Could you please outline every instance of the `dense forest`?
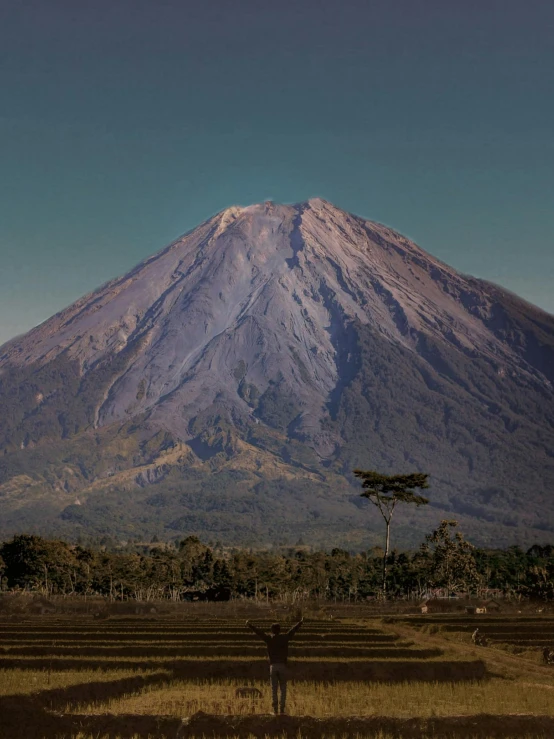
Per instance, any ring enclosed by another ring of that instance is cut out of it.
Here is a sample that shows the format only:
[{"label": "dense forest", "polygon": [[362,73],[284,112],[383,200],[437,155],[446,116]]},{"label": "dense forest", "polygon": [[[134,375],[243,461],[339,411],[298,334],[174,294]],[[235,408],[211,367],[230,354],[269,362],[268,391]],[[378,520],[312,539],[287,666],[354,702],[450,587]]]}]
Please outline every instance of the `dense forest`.
[{"label": "dense forest", "polygon": [[[73,544],[32,535],[18,535],[0,545],[0,583],[3,591],[28,590],[48,595],[103,595],[115,600],[135,599],[139,601],[158,599],[177,600],[240,597],[293,600],[313,597],[352,602],[381,597],[383,553],[379,548],[356,554],[336,548],[329,552],[300,548],[260,551],[224,548],[218,543],[206,545],[193,535],[172,544],[128,542],[124,547],[109,541]],[[508,597],[554,599],[554,545],[534,546],[526,551],[514,545],[505,550],[484,550],[473,547],[457,530],[455,521],[443,521],[418,550],[410,552],[392,551],[388,557],[387,592],[390,598],[421,598],[430,594],[460,592],[489,596],[491,590]]]}]

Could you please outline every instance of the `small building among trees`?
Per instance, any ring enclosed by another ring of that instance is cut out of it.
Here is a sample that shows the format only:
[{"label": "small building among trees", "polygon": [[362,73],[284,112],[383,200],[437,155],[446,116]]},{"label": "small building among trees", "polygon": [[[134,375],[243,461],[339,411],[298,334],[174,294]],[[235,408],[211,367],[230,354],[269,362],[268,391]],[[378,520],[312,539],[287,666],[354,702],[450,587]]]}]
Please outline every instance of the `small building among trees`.
[{"label": "small building among trees", "polygon": [[460,600],[457,598],[454,599],[441,597],[436,597],[434,598],[429,598],[420,604],[421,613],[424,614],[453,613],[461,610]]},{"label": "small building among trees", "polygon": [[488,612],[498,612],[500,609],[500,604],[494,600],[487,601],[464,597],[445,598],[435,597],[426,600],[420,604],[421,614],[444,614],[460,612],[465,612],[472,615],[486,614]]},{"label": "small building among trees", "polygon": [[466,606],[466,612],[473,615],[484,614],[492,612],[496,612],[500,611],[500,604],[495,600],[489,600],[487,601],[473,601]]},{"label": "small building among trees", "polygon": [[480,602],[468,605],[467,605],[465,609],[468,614],[472,615],[487,614],[487,606],[485,602]]}]

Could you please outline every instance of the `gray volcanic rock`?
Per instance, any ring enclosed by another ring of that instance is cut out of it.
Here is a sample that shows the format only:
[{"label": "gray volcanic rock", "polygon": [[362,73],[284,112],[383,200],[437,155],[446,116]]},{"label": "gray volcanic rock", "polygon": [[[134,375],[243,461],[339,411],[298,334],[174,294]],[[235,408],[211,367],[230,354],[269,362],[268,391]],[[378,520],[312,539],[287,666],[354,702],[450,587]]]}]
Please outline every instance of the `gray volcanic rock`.
[{"label": "gray volcanic rock", "polygon": [[[429,470],[435,479],[434,502],[441,510],[466,515],[493,539],[491,524],[501,539],[538,537],[541,530],[554,531],[554,502],[548,496],[554,480],[554,318],[496,286],[455,272],[391,229],[344,212],[319,198],[294,206],[267,203],[223,211],[143,263],[0,349],[0,396],[4,418],[0,423],[0,446],[6,460],[0,468],[0,494],[11,511],[6,485],[16,486],[19,514],[26,506],[19,480],[32,468],[36,485],[85,490],[99,481],[133,468],[133,484],[141,488],[164,485],[177,468],[184,480],[195,461],[238,459],[257,448],[272,454],[280,473],[273,471],[270,479],[286,479],[291,467],[302,465],[331,485],[332,475],[339,475],[347,496],[352,465]],[[123,429],[128,438],[141,439],[132,455],[106,473],[79,468],[78,453],[68,463],[78,481],[69,481],[56,465],[58,483],[47,482],[36,449],[95,432],[101,448],[105,443],[102,430]],[[152,465],[155,456],[179,445],[182,461]],[[153,437],[166,440],[149,456],[143,451]],[[268,459],[258,463],[258,480],[266,478]],[[56,500],[52,510],[67,509],[67,501]],[[343,509],[356,518],[353,502]],[[129,490],[128,478],[117,483]]]}]

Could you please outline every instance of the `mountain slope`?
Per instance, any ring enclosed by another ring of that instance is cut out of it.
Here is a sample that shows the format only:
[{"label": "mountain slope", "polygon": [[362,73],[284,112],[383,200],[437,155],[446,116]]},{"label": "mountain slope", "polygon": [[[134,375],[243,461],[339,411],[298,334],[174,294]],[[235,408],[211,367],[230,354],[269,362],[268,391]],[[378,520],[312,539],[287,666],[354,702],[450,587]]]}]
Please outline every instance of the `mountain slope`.
[{"label": "mountain slope", "polygon": [[[248,539],[367,541],[350,470],[356,465],[403,470],[421,469],[432,473],[432,508],[405,515],[406,533],[415,538],[438,518],[455,515],[471,526],[473,539],[503,543],[548,538],[554,530],[554,397],[554,318],[496,286],[460,274],[387,227],[358,218],[318,199],[292,206],[269,203],[223,211],[119,279],[114,280],[0,350],[0,496],[5,532],[35,525],[70,533],[82,526],[119,535],[198,533],[240,539],[234,521],[248,526]],[[147,503],[156,490],[158,505]],[[114,522],[113,511],[125,501]]]}]

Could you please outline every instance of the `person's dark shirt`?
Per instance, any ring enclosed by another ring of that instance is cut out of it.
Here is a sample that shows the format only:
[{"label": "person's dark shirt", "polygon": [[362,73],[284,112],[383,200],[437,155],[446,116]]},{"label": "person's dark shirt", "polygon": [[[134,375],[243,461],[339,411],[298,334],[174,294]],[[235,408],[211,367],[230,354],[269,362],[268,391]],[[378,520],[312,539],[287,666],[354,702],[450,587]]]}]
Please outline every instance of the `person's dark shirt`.
[{"label": "person's dark shirt", "polygon": [[301,626],[302,622],[300,621],[287,632],[275,634],[267,634],[262,630],[250,623],[248,627],[261,638],[263,639],[266,644],[268,652],[270,664],[287,664],[289,642]]}]

